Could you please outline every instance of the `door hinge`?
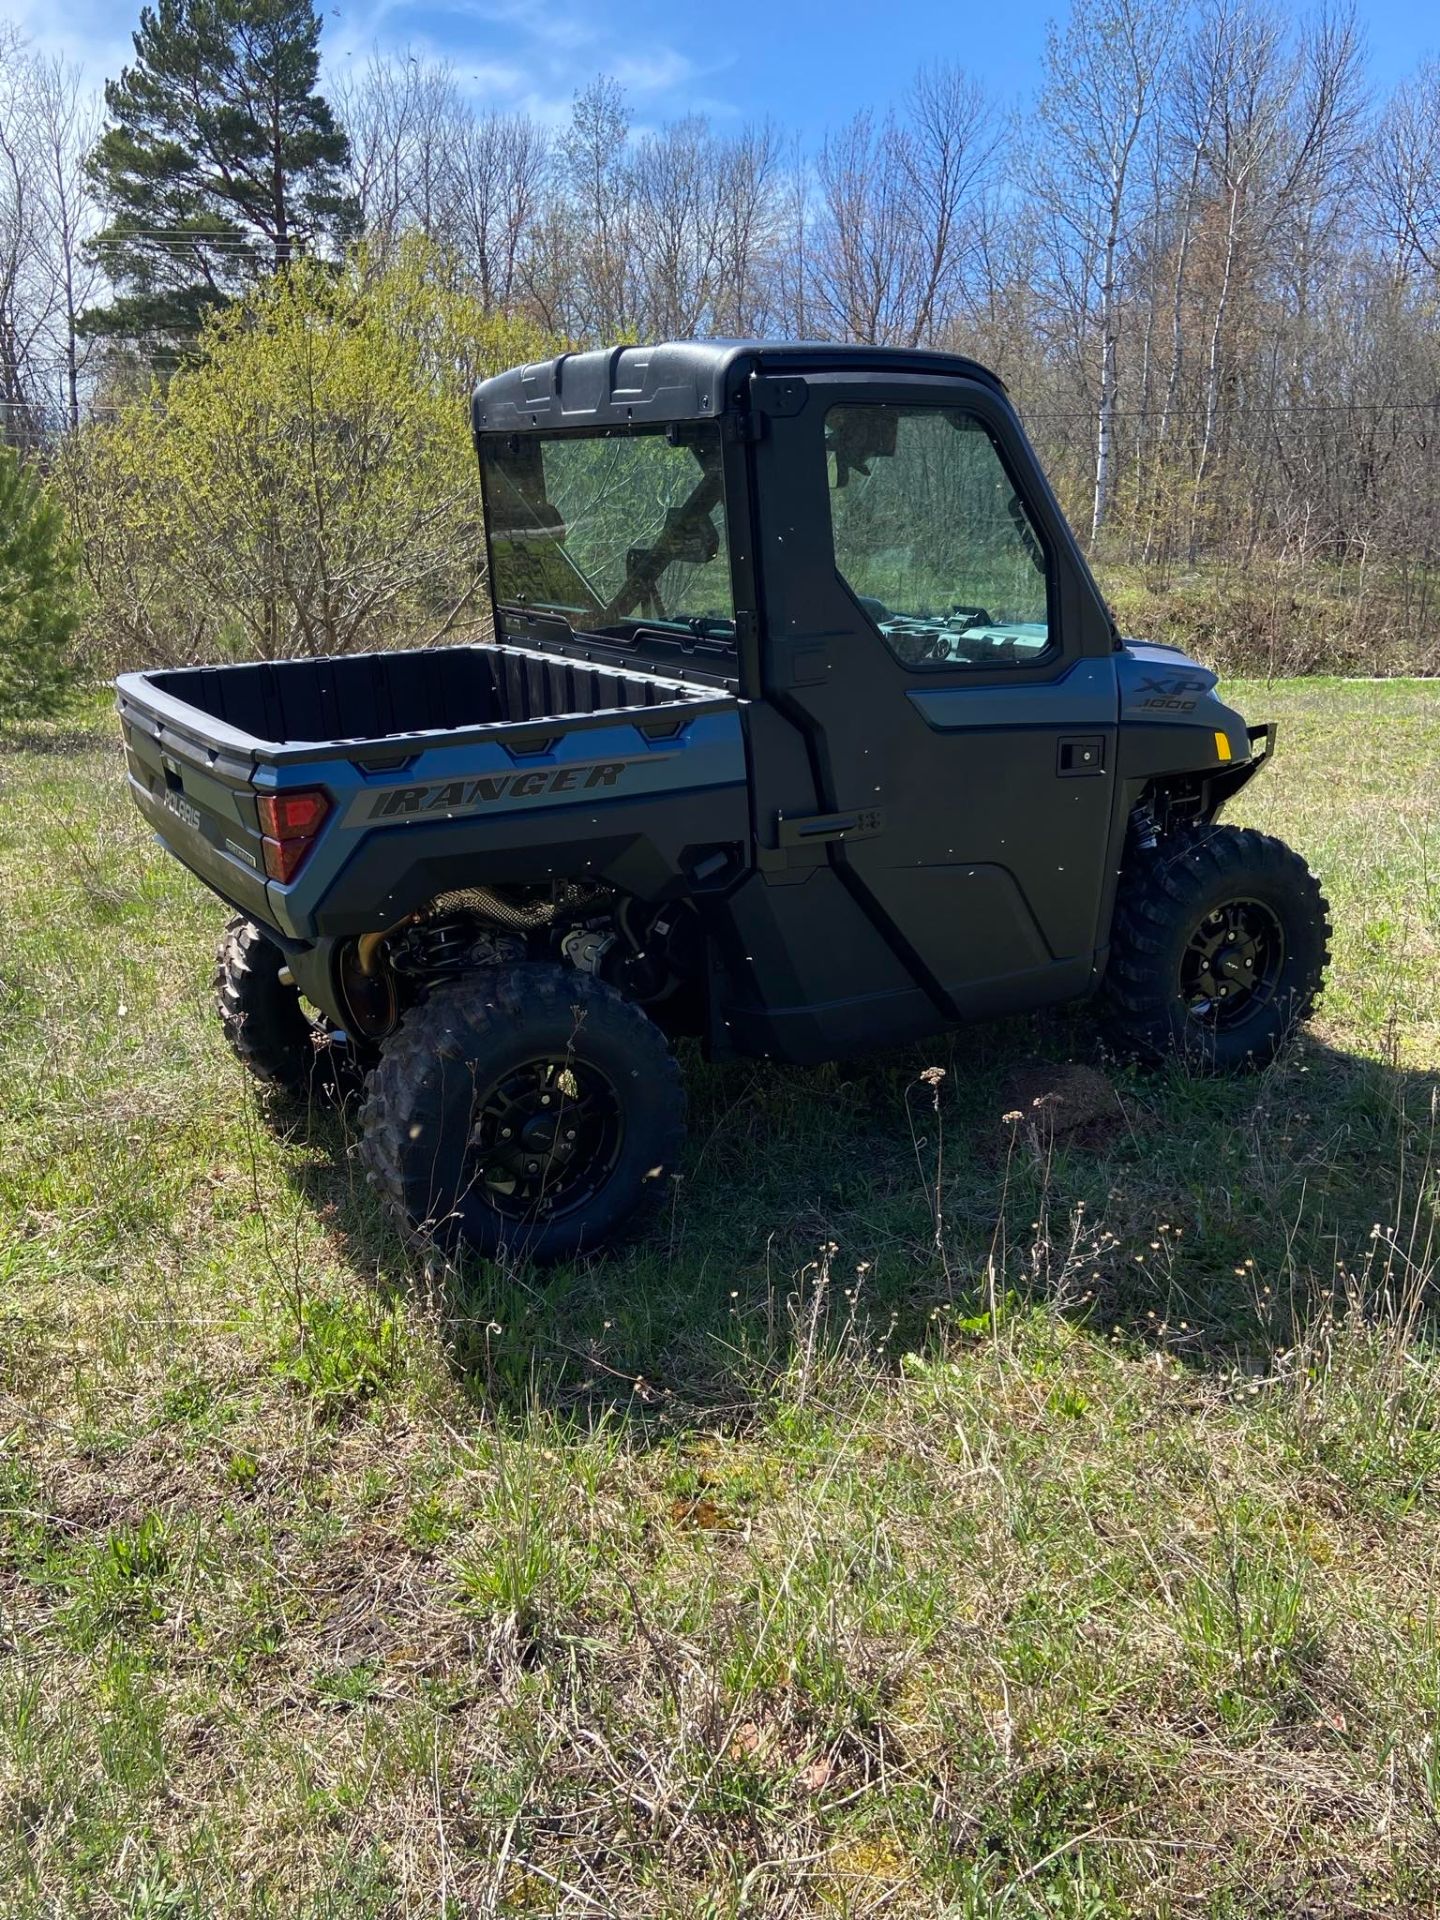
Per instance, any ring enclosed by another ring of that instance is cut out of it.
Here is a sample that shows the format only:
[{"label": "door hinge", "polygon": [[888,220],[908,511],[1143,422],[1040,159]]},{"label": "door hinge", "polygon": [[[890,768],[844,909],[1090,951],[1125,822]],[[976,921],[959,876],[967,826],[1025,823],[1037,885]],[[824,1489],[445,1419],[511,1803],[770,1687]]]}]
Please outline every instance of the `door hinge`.
[{"label": "door hinge", "polygon": [[733,411],[724,416],[723,432],[725,437],[741,444],[755,444],[764,438],[765,420],[763,415],[752,407],[744,411]]},{"label": "door hinge", "polygon": [[884,831],[885,819],[883,809],[867,808],[825,814],[787,815],[777,812],[775,828],[776,842],[774,847],[757,847],[756,863],[761,871],[772,876],[816,867],[825,863],[827,846],[872,837]]}]

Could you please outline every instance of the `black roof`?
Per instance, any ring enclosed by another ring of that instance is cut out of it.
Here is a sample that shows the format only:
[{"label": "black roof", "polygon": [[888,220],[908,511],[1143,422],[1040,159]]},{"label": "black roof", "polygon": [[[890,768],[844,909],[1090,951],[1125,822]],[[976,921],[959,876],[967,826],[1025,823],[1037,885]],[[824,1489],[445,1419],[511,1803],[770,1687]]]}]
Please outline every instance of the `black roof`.
[{"label": "black roof", "polygon": [[1000,379],[973,360],[927,350],[838,344],[737,341],[667,343],[568,353],[507,371],[478,383],[473,397],[473,421],[476,432],[511,432],[534,427],[601,426],[643,421],[666,422],[712,417],[722,413],[750,374],[779,375],[815,372],[921,373],[975,379],[1003,393]]}]

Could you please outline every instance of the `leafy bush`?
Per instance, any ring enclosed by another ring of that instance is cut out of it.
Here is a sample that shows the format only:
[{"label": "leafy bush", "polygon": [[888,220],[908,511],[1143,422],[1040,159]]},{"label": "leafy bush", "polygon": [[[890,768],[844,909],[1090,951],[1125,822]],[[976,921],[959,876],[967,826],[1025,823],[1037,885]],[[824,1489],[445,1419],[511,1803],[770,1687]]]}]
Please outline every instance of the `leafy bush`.
[{"label": "leafy bush", "polygon": [[416,236],[379,265],[361,248],[338,270],[303,259],[207,324],[199,362],[74,439],[65,464],[70,503],[97,606],[87,652],[97,669],[231,656],[272,657],[352,651],[404,638],[421,643],[455,633],[473,621],[483,564],[478,485],[467,422],[467,389],[483,374],[552,349],[529,321],[483,314],[440,252]]},{"label": "leafy bush", "polygon": [[0,446],[0,713],[53,711],[71,676],[70,645],[78,622],[76,555],[65,529],[63,512],[51,494],[10,448]]}]

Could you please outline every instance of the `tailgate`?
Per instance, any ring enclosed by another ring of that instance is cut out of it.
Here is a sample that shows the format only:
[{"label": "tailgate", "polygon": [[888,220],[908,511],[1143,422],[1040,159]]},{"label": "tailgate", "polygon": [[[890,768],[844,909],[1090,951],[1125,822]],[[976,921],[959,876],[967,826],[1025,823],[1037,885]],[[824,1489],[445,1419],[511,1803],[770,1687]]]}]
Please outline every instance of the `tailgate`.
[{"label": "tailgate", "polygon": [[256,763],[252,740],[167,696],[149,684],[146,675],[131,674],[117,681],[118,704],[132,799],[171,853],[228,902],[272,927],[253,781]]}]

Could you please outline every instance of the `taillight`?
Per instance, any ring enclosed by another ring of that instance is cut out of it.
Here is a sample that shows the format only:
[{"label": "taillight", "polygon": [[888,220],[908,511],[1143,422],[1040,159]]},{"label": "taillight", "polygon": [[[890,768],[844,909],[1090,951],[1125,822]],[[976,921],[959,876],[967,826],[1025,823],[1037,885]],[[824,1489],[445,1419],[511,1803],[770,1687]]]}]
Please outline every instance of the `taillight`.
[{"label": "taillight", "polygon": [[330,798],[321,790],[299,790],[258,796],[258,808],[266,873],[272,879],[284,885],[292,880],[307,856],[330,810]]}]

